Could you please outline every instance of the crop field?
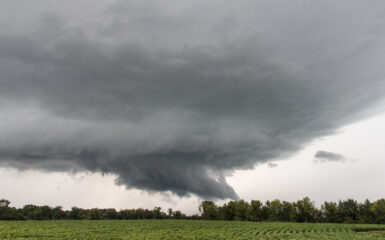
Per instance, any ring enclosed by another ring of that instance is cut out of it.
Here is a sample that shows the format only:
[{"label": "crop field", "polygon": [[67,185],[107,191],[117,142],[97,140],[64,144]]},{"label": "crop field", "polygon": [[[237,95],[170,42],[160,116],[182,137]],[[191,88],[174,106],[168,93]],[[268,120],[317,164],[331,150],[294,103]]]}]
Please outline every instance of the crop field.
[{"label": "crop field", "polygon": [[295,239],[299,240],[320,239],[330,240],[381,239],[385,239],[385,225],[365,225],[343,224],[281,223],[264,223],[232,221],[176,220],[86,220],[82,221],[78,220],[52,220],[50,221],[0,221],[0,239],[36,240],[73,239],[91,239],[110,240],[137,239],[231,239]]}]

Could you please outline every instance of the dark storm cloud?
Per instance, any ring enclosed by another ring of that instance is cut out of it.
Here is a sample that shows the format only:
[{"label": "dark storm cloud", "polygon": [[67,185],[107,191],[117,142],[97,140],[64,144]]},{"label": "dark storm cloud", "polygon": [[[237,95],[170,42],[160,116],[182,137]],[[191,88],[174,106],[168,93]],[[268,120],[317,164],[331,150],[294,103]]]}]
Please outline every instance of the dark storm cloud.
[{"label": "dark storm cloud", "polygon": [[182,196],[190,193],[209,198],[237,198],[236,194],[224,178],[235,169],[250,169],[256,164],[284,158],[300,149],[312,139],[332,133],[341,126],[374,114],[383,101],[385,80],[384,7],[383,1],[323,1],[316,4],[305,1],[278,2],[266,1],[132,1],[112,2],[86,1],[59,3],[54,6],[29,2],[1,1],[0,17],[0,164],[23,169],[33,168],[50,171],[87,171],[117,174],[117,184],[153,191],[170,191]]},{"label": "dark storm cloud", "polygon": [[336,153],[325,151],[320,150],[320,151],[317,152],[314,157],[315,157],[316,161],[325,162],[344,162],[346,159],[343,155]]}]

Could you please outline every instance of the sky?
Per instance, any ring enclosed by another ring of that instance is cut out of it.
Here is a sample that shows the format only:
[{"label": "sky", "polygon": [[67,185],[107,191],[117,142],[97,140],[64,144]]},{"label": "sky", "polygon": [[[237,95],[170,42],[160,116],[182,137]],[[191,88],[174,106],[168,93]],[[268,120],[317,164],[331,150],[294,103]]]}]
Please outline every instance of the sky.
[{"label": "sky", "polygon": [[297,200],[307,195],[317,202],[352,197],[359,200],[384,198],[385,166],[383,158],[385,108],[385,4],[381,1],[320,1],[316,4],[303,0],[289,1],[189,1],[163,0],[155,2],[143,0],[115,1],[15,1],[4,0],[0,4],[0,193],[17,206],[32,203],[64,206],[129,208],[134,207],[172,207],[194,214],[201,199],[208,199],[222,202],[231,199],[268,199]]}]

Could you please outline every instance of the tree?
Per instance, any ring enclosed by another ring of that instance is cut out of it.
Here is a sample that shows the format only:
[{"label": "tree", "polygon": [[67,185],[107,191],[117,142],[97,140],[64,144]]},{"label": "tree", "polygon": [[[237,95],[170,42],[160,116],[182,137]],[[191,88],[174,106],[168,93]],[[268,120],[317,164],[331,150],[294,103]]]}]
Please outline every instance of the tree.
[{"label": "tree", "polygon": [[373,204],[371,208],[371,212],[373,213],[375,220],[376,223],[380,224],[384,224],[385,222],[385,199],[382,199],[378,200]]},{"label": "tree", "polygon": [[69,217],[70,219],[79,220],[83,218],[82,215],[83,209],[76,207],[72,207],[70,212],[69,213]]},{"label": "tree", "polygon": [[280,200],[276,199],[271,202],[270,203],[269,220],[273,221],[277,221],[280,220],[280,216],[282,211],[282,202],[281,204]]},{"label": "tree", "polygon": [[264,205],[262,206],[261,211],[261,217],[262,221],[269,220],[270,212],[270,201],[266,201]]},{"label": "tree", "polygon": [[94,220],[99,220],[103,219],[102,211],[97,208],[92,208],[89,212],[89,219]]},{"label": "tree", "polygon": [[106,219],[116,219],[118,214],[117,215],[117,211],[114,209],[108,209],[104,210],[106,211]]},{"label": "tree", "polygon": [[52,211],[51,207],[47,206],[43,206],[39,207],[41,210],[41,215],[43,220],[47,220],[52,219]]},{"label": "tree", "polygon": [[338,214],[339,222],[349,223],[353,223],[357,221],[358,215],[358,202],[352,199],[348,199],[343,201],[340,200],[338,203]]},{"label": "tree", "polygon": [[161,210],[161,207],[155,207],[153,211],[154,214],[154,218],[158,219],[162,219],[163,218]]},{"label": "tree", "polygon": [[0,207],[9,207],[10,203],[10,201],[5,199],[1,199],[0,202]]},{"label": "tree", "polygon": [[334,202],[324,202],[324,203],[321,207],[321,208],[325,222],[329,222],[334,223],[338,222],[338,207],[336,203]]},{"label": "tree", "polygon": [[0,200],[0,220],[25,220],[76,219],[161,219],[165,218],[174,219],[198,219],[221,220],[275,221],[319,222],[358,223],[385,223],[385,199],[380,199],[373,203],[368,200],[360,203],[352,199],[342,200],[338,202],[324,202],[320,209],[316,208],[313,202],[307,197],[296,202],[289,202],[277,200],[266,201],[264,205],[261,201],[252,200],[250,203],[244,200],[234,201],[230,201],[218,207],[213,201],[203,201],[198,208],[202,215],[187,216],[180,211],[173,211],[173,209],[168,209],[168,214],[162,211],[161,207],[156,207],[152,210],[140,208],[136,209],[124,209],[117,211],[114,209],[83,209],[74,207],[69,211],[64,211],[60,205],[54,208],[47,206],[25,205],[21,210],[10,206],[10,201],[3,199]]},{"label": "tree", "polygon": [[225,220],[234,220],[234,219],[236,215],[236,203],[233,201],[229,201],[228,203],[223,205],[222,207],[218,207],[218,211],[220,216],[220,219]]},{"label": "tree", "polygon": [[9,207],[10,203],[10,201],[3,199],[1,199],[0,202],[0,220],[23,220],[24,218],[22,214],[20,214],[16,208],[13,208]]},{"label": "tree", "polygon": [[178,211],[174,211],[173,214],[173,218],[176,219],[185,219],[186,218],[186,214],[185,216],[181,211],[177,210]]},{"label": "tree", "polygon": [[374,221],[374,217],[372,212],[371,211],[372,204],[367,198],[363,203],[359,203],[358,210],[359,213],[358,220],[359,223],[373,223]]},{"label": "tree", "polygon": [[170,208],[168,210],[168,216],[167,214],[168,218],[171,218],[169,219],[173,218],[173,210],[174,209]]},{"label": "tree", "polygon": [[235,202],[235,220],[239,220],[243,221],[247,220],[247,216],[248,210],[250,206],[246,201],[242,200]]},{"label": "tree", "polygon": [[252,200],[250,204],[250,206],[248,214],[248,219],[252,221],[261,221],[263,220],[262,215],[262,209],[263,203],[261,201],[257,200]]},{"label": "tree", "polygon": [[310,198],[306,197],[305,198],[296,202],[295,207],[295,217],[297,222],[313,222],[315,219],[315,207],[314,202],[311,201]]},{"label": "tree", "polygon": [[291,218],[293,210],[293,204],[289,202],[285,201],[283,201],[280,215],[279,220],[282,221],[289,221],[293,220]]},{"label": "tree", "polygon": [[52,209],[52,219],[65,219],[66,213],[62,210],[62,206],[58,206]]},{"label": "tree", "polygon": [[203,201],[199,207],[199,211],[201,212],[202,216],[203,219],[212,220],[218,219],[217,218],[218,214],[217,209],[217,207],[215,203],[211,201]]}]

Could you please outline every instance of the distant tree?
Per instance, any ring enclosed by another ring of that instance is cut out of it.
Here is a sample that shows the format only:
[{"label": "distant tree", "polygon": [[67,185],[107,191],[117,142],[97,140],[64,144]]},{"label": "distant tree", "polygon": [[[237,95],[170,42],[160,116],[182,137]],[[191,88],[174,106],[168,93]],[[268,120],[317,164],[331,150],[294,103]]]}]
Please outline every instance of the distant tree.
[{"label": "distant tree", "polygon": [[187,216],[180,211],[178,210],[176,211],[174,211],[173,214],[173,218],[176,219],[185,219],[186,217]]},{"label": "distant tree", "polygon": [[106,214],[106,219],[117,219],[117,215],[118,215],[117,211],[114,209],[107,209],[105,210]]},{"label": "distant tree", "polygon": [[243,221],[247,220],[247,214],[250,206],[249,203],[243,200],[241,200],[236,202],[235,203],[235,216],[234,220],[238,220]]},{"label": "distant tree", "polygon": [[10,201],[5,199],[1,199],[0,202],[0,207],[9,207],[10,203]]},{"label": "distant tree", "polygon": [[272,221],[276,221],[280,220],[282,209],[282,202],[281,204],[280,200],[277,199],[270,202],[269,220]]},{"label": "distant tree", "polygon": [[102,211],[97,208],[94,208],[90,209],[88,216],[89,214],[89,217],[88,218],[92,220],[99,220],[103,219],[103,216]]},{"label": "distant tree", "polygon": [[166,214],[160,207],[156,207],[152,210],[140,208],[136,209],[124,209],[117,211],[114,209],[84,209],[73,207],[68,211],[64,211],[61,206],[53,208],[46,206],[26,205],[22,208],[18,209],[9,206],[11,202],[4,199],[0,200],[0,220],[29,220],[72,219],[76,220],[87,219],[99,220],[106,219],[195,219],[222,220],[261,221],[285,221],[308,222],[326,222],[349,223],[385,223],[385,199],[380,199],[373,203],[368,200],[360,203],[352,199],[342,200],[338,202],[324,202],[320,209],[316,208],[314,202],[307,197],[303,199],[293,202],[281,201],[277,199],[272,201],[266,201],[264,205],[261,201],[252,200],[250,203],[244,200],[234,201],[230,201],[218,207],[213,201],[203,201],[198,208],[202,215],[187,216],[180,211],[174,211],[170,208]]},{"label": "distant tree", "polygon": [[220,219],[225,220],[234,220],[236,216],[236,202],[232,201],[229,201],[229,202],[225,204],[221,207],[218,207],[218,212],[220,212]]},{"label": "distant tree", "polygon": [[168,216],[167,214],[168,218],[171,218],[169,219],[173,218],[173,210],[174,209],[170,208],[168,210]]},{"label": "distant tree", "polygon": [[266,221],[269,220],[270,212],[270,201],[266,201],[264,205],[262,206],[261,211],[261,217],[262,221]]},{"label": "distant tree", "polygon": [[374,221],[374,216],[372,212],[371,211],[372,204],[367,198],[363,203],[359,203],[358,209],[359,215],[358,219],[358,223],[373,223]]},{"label": "distant tree", "polygon": [[44,220],[44,217],[42,209],[40,207],[30,204],[29,205],[25,205],[22,210],[21,209],[23,215],[28,219],[35,220]]},{"label": "distant tree", "polygon": [[197,214],[193,214],[195,215],[191,215],[189,218],[189,219],[194,220],[200,220],[201,218],[201,216]]},{"label": "distant tree", "polygon": [[217,219],[218,213],[216,204],[212,201],[203,201],[199,207],[199,211],[201,212],[202,216],[203,219],[212,220],[213,220]]},{"label": "distant tree", "polygon": [[83,209],[76,207],[72,207],[71,210],[68,215],[69,215],[69,218],[72,219],[77,220],[84,219],[83,213]]},{"label": "distant tree", "polygon": [[61,219],[65,219],[66,215],[65,211],[63,211],[62,206],[58,206],[52,209],[52,219],[57,219],[57,220]]},{"label": "distant tree", "polygon": [[9,207],[10,203],[10,201],[3,199],[1,199],[0,202],[0,220],[24,220],[24,218],[22,214],[15,208],[13,208]]},{"label": "distant tree", "polygon": [[162,219],[163,217],[161,209],[161,207],[155,207],[153,210],[154,218],[157,219]]},{"label": "distant tree", "polygon": [[353,223],[357,221],[358,217],[358,202],[352,199],[348,199],[343,201],[340,200],[338,203],[338,214],[339,222],[348,223]]},{"label": "distant tree", "polygon": [[293,208],[293,204],[289,202],[285,201],[282,202],[281,212],[279,216],[279,220],[282,221],[288,221],[286,222],[292,221],[291,216],[292,216]]},{"label": "distant tree", "polygon": [[321,206],[322,214],[323,212],[324,221],[327,222],[334,223],[338,222],[338,208],[337,203],[333,202],[323,202],[325,203]]},{"label": "distant tree", "polygon": [[250,206],[248,214],[248,220],[255,221],[261,221],[263,220],[262,215],[262,209],[263,203],[261,201],[257,200],[252,200],[250,204]]},{"label": "distant tree", "polygon": [[295,210],[295,217],[297,222],[313,222],[315,219],[315,206],[314,202],[311,201],[310,198],[306,197],[304,199],[297,201],[294,208]]},{"label": "distant tree", "polygon": [[45,205],[45,206],[38,207],[41,209],[41,215],[43,220],[47,220],[52,219],[52,211],[51,207]]},{"label": "distant tree", "polygon": [[384,224],[385,222],[385,199],[382,199],[378,200],[373,204],[371,208],[371,212],[373,213],[375,219],[375,223],[382,224]]},{"label": "distant tree", "polygon": [[123,209],[125,210],[120,210],[118,213],[118,218],[121,219],[136,219],[135,216],[134,211],[129,209]]}]

